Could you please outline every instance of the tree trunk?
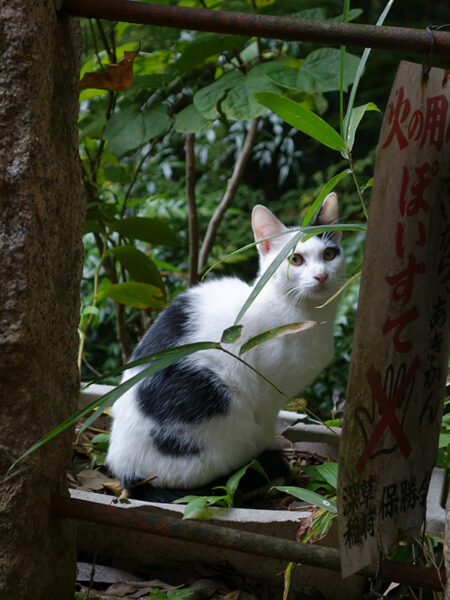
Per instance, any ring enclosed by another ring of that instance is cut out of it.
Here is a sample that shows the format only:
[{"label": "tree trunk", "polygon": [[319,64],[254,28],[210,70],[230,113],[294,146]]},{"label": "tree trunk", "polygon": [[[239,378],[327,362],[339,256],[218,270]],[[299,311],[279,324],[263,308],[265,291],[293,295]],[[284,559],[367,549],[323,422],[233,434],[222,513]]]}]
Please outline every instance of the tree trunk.
[{"label": "tree trunk", "polygon": [[36,441],[75,410],[78,392],[77,349],[77,328],[79,316],[79,288],[83,256],[81,234],[84,209],[77,150],[77,98],[73,90],[77,80],[80,39],[77,21],[57,18],[54,0],[0,0],[0,154],[0,503],[0,599],[5,600],[65,600],[74,597],[75,541],[71,523],[52,517],[50,503],[53,492],[64,493],[66,467],[70,457],[70,433],[61,436],[22,462],[7,475],[10,464]]}]

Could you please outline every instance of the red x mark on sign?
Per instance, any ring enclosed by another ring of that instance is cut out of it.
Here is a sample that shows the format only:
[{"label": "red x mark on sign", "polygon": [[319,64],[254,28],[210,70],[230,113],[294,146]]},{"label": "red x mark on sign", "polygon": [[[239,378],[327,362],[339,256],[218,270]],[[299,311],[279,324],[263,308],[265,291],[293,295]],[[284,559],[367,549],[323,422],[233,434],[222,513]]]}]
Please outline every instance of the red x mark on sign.
[{"label": "red x mark on sign", "polygon": [[416,356],[401,382],[392,400],[389,399],[382,387],[380,378],[373,365],[367,371],[366,376],[370,384],[373,393],[382,412],[381,418],[373,432],[366,446],[357,463],[357,470],[361,472],[376,446],[384,430],[389,427],[401,450],[405,458],[408,458],[412,449],[396,415],[395,410],[400,400],[404,395],[420,364],[420,359]]}]

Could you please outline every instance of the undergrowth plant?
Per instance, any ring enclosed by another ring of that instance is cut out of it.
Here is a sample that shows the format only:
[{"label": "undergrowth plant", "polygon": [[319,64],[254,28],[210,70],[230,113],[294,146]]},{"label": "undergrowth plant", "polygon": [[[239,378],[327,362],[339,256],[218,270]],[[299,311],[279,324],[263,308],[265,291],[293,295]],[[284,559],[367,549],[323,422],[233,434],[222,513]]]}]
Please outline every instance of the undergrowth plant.
[{"label": "undergrowth plant", "polygon": [[206,510],[212,506],[231,508],[235,506],[235,497],[241,480],[250,468],[259,472],[269,483],[269,479],[265,471],[258,461],[255,459],[240,469],[230,476],[224,486],[217,486],[212,489],[223,490],[223,495],[203,496],[191,495],[185,496],[174,501],[175,504],[186,504],[183,514],[183,519],[193,516],[193,512],[197,518],[210,518],[210,513]]}]

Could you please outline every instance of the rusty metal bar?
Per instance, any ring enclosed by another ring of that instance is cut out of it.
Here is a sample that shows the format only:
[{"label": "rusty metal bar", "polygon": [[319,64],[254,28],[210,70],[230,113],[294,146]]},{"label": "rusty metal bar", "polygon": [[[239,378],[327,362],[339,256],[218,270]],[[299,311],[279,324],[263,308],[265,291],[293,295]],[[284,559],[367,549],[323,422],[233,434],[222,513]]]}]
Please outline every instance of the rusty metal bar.
[{"label": "rusty metal bar", "polygon": [[[53,499],[53,509],[56,514],[62,517],[77,519],[113,526],[130,530],[214,546],[245,553],[272,558],[295,562],[336,571],[340,571],[340,557],[337,549],[305,544],[274,537],[246,532],[192,520],[184,520],[174,517],[155,515],[121,507],[99,504],[89,501],[59,496]],[[413,586],[443,591],[445,583],[445,573],[436,569],[383,560],[379,577],[384,580],[407,584]],[[368,569],[361,572],[366,575],[374,575],[375,570]]]},{"label": "rusty metal bar", "polygon": [[223,34],[245,35],[290,41],[306,41],[324,44],[355,46],[427,54],[431,51],[434,41],[433,54],[437,54],[450,56],[450,33],[439,31],[430,32],[417,29],[322,21],[202,9],[146,3],[130,0],[63,0],[61,11],[70,15],[191,30],[212,32]]}]

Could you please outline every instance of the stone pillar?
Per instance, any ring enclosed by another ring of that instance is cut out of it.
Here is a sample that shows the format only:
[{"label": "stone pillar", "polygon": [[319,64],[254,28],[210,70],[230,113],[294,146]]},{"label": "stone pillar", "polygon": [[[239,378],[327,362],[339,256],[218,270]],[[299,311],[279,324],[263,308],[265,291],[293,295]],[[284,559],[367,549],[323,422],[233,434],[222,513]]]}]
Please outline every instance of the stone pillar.
[{"label": "stone pillar", "polygon": [[50,510],[50,497],[65,490],[65,470],[70,457],[71,432],[60,436],[19,464],[15,470],[7,474],[10,464],[38,439],[76,410],[78,383],[76,360],[79,311],[79,291],[83,254],[81,240],[84,205],[77,150],[77,97],[73,90],[78,79],[80,38],[77,20],[57,17],[54,0],[0,0],[0,54],[2,61],[0,72],[0,542],[0,599],[5,600],[73,600],[75,564],[75,540],[71,523],[53,517]]}]

